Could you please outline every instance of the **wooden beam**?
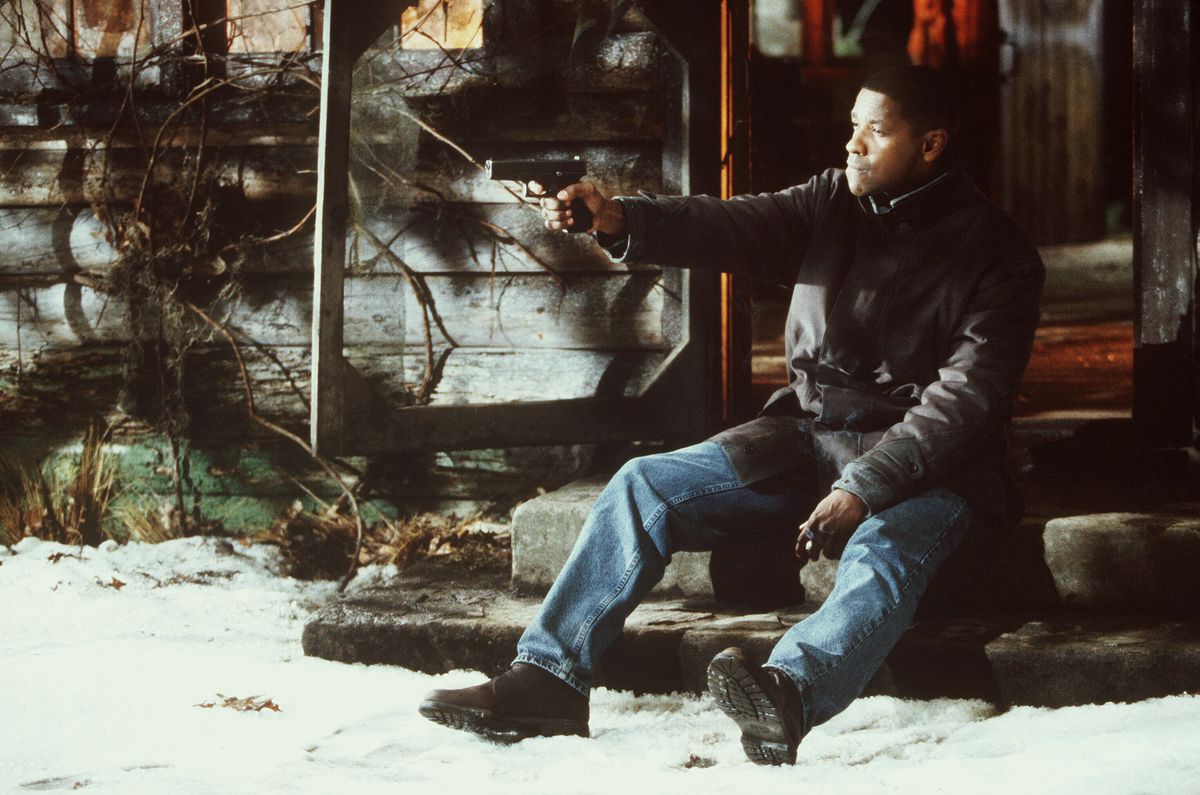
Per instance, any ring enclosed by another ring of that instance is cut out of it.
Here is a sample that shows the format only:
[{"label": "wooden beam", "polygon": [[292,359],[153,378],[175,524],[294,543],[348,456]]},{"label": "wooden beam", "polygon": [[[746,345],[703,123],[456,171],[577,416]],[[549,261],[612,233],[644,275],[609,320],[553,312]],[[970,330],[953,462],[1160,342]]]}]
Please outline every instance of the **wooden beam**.
[{"label": "wooden beam", "polygon": [[[667,73],[678,82],[681,99],[676,120],[668,120],[668,129],[676,131],[680,145],[664,145],[664,184],[682,194],[721,194],[721,46],[722,4],[713,0],[699,3],[689,0],[650,0],[641,5],[647,19],[678,63]],[[683,333],[680,347],[665,369],[682,368],[688,372],[690,400],[676,412],[674,426],[692,429],[716,429],[722,422],[722,353],[720,336],[721,296],[720,274],[686,270],[678,275],[683,299],[681,317],[671,319]],[[678,168],[678,174],[670,174],[668,167]],[[695,384],[703,385],[698,396]]]},{"label": "wooden beam", "polygon": [[314,278],[311,340],[313,347],[312,364],[310,438],[314,450],[323,454],[340,454],[342,442],[342,395],[344,296],[343,275],[348,214],[348,176],[350,161],[350,114],[354,63],[357,57],[351,50],[351,42],[355,40],[350,0],[327,0],[325,6],[319,141],[316,222],[314,236]]},{"label": "wooden beam", "polygon": [[1135,277],[1134,394],[1133,418],[1141,440],[1150,447],[1181,447],[1193,444],[1197,409],[1197,351],[1195,323],[1198,165],[1195,151],[1196,21],[1185,0],[1147,0],[1134,6],[1134,255]]},{"label": "wooden beam", "polygon": [[313,343],[310,434],[312,447],[319,453],[341,454],[343,445],[343,349],[345,243],[348,218],[348,178],[350,163],[350,128],[354,65],[360,55],[390,26],[397,23],[404,9],[415,5],[415,0],[384,0],[371,4],[353,3],[349,0],[326,0],[322,29],[324,37],[323,47],[316,222],[314,241],[314,283],[311,339]]}]

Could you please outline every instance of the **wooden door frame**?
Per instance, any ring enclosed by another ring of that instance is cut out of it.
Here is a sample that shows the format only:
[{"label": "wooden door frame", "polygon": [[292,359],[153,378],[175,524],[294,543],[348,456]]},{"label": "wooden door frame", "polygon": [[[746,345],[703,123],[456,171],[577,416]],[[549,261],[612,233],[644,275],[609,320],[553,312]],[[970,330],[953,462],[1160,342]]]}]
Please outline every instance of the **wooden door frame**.
[{"label": "wooden door frame", "polygon": [[[313,448],[323,455],[360,455],[649,438],[684,440],[701,436],[719,424],[722,411],[722,351],[715,319],[721,312],[721,277],[700,271],[665,271],[682,296],[679,316],[665,319],[677,330],[678,342],[638,396],[495,404],[400,407],[389,404],[343,357],[344,287],[352,70],[360,54],[416,0],[390,0],[367,4],[343,0],[325,0],[314,268],[310,434]],[[663,144],[664,186],[679,193],[720,193],[722,65],[718,56],[727,2],[745,4],[746,0],[650,0],[641,7],[681,67],[674,71],[680,103]]]}]

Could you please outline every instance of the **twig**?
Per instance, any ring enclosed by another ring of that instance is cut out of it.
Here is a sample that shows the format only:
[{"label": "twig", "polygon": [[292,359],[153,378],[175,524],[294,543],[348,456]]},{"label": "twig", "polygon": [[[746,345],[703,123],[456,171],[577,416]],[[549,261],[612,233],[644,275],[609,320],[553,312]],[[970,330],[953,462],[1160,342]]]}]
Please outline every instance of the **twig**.
[{"label": "twig", "polygon": [[239,344],[229,329],[192,302],[184,300],[183,304],[212,327],[227,340],[234,354],[242,380],[248,415],[250,420],[292,441],[308,453],[329,476],[338,483],[347,501],[350,505],[356,528],[356,543],[350,566],[346,574],[339,583],[339,591],[343,591],[356,572],[365,530],[358,502],[351,489],[347,487],[330,463],[298,435],[262,416],[257,411],[249,375]]},{"label": "twig", "polygon": [[21,298],[18,294],[17,300],[16,317],[16,338],[17,360],[17,388],[21,389],[23,382],[23,358],[21,332],[22,321]]},{"label": "twig", "polygon": [[355,229],[369,238],[382,254],[400,270],[408,282],[421,309],[423,326],[425,353],[425,367],[421,383],[418,389],[417,402],[426,402],[431,391],[434,373],[434,356],[432,331],[430,319],[430,298],[426,293],[426,289],[412,269],[369,229],[360,223],[355,223]]}]

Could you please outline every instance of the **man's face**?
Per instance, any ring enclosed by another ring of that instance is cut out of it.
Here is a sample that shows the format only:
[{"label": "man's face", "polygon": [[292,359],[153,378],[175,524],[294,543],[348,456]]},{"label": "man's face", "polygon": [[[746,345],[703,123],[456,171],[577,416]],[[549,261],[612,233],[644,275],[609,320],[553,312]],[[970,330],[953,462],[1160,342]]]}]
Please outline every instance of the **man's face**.
[{"label": "man's face", "polygon": [[873,195],[883,197],[900,195],[920,185],[933,175],[933,163],[939,151],[931,152],[927,142],[931,133],[918,134],[911,124],[901,116],[899,104],[887,95],[863,88],[859,93],[851,113],[852,133],[845,147],[848,153],[846,174],[851,192],[856,196]]}]

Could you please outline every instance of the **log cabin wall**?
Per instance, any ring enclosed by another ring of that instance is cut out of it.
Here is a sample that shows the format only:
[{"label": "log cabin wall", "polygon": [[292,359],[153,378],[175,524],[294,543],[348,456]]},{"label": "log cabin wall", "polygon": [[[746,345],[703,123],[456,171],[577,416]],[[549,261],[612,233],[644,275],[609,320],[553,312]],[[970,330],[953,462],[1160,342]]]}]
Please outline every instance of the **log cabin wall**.
[{"label": "log cabin wall", "polygon": [[[191,256],[177,275],[193,299],[238,340],[257,413],[307,438],[312,246],[310,211],[315,189],[319,9],[243,0],[193,6],[213,18],[198,38],[180,1],[20,0],[0,12],[0,35],[7,52],[0,74],[0,223],[5,247],[0,266],[0,457],[12,464],[69,447],[94,418],[112,426],[132,495],[168,495],[178,474],[160,429],[168,407],[160,385],[182,378],[186,489],[208,515],[236,528],[267,523],[304,492],[336,494],[301,448],[249,421],[239,362],[223,335],[194,315],[182,371],[162,352],[172,341],[139,340],[165,313],[130,313],[129,294],[111,287],[127,277],[131,236],[161,251],[176,243],[137,226],[160,206],[175,206],[202,181],[205,197],[186,206],[205,218],[204,256]],[[678,100],[663,88],[679,79],[656,36],[634,11],[618,21],[609,37],[585,35],[572,47],[573,33],[597,8],[570,2],[487,0],[467,23],[467,44],[424,34],[380,44],[364,58],[356,82],[353,227],[348,243],[345,328],[348,360],[397,404],[481,403],[631,393],[651,374],[679,333],[680,300],[669,273],[612,265],[588,240],[545,232],[537,213],[472,165],[486,158],[581,155],[592,164],[592,177],[608,193],[679,189],[662,170]],[[571,479],[590,466],[594,445],[419,454],[394,461],[350,461],[402,509],[472,510],[488,503],[504,504]]]}]

